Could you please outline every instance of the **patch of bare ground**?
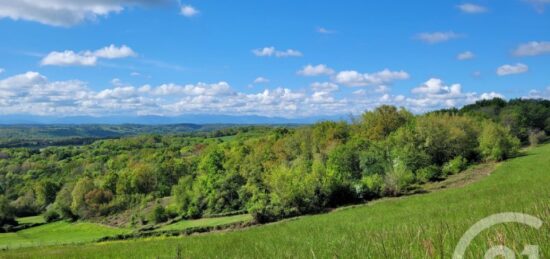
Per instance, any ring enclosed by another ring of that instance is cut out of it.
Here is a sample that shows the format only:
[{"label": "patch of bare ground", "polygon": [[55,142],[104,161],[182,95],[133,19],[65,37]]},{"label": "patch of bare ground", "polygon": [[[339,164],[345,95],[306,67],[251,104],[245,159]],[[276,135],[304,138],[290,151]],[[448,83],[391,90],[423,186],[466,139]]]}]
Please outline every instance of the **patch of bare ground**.
[{"label": "patch of bare ground", "polygon": [[476,182],[489,175],[498,167],[499,163],[489,162],[487,163],[475,165],[458,174],[448,176],[445,180],[437,182],[431,182],[423,185],[422,189],[428,192],[430,192],[448,188],[453,188],[462,187],[472,183]]}]

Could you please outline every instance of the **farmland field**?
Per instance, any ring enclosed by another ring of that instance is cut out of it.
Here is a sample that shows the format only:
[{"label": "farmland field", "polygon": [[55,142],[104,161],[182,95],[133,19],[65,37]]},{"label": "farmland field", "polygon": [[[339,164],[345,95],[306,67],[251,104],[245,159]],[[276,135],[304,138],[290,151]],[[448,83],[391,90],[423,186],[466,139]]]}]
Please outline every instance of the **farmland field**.
[{"label": "farmland field", "polygon": [[321,215],[306,216],[271,224],[234,231],[212,233],[186,237],[148,239],[69,246],[56,246],[13,249],[0,253],[0,257],[12,258],[45,257],[117,258],[150,257],[172,258],[179,254],[190,258],[221,257],[225,258],[260,257],[278,258],[299,257],[328,258],[373,257],[450,257],[460,237],[475,222],[494,213],[505,212],[523,212],[537,216],[545,222],[541,229],[536,230],[517,224],[498,226],[482,233],[469,247],[466,254],[480,256],[491,244],[504,243],[518,251],[526,244],[539,244],[542,258],[550,256],[550,229],[547,223],[550,219],[550,190],[548,186],[550,179],[550,144],[529,150],[525,155],[503,163],[492,173],[475,183],[464,186],[407,197],[385,199],[369,204],[352,207]]}]

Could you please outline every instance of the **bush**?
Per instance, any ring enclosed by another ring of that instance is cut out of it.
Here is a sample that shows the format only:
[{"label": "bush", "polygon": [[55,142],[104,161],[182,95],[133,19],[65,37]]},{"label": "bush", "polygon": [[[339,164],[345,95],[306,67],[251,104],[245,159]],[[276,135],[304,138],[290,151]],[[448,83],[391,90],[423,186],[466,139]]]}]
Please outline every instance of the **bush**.
[{"label": "bush", "polygon": [[466,169],[467,165],[467,160],[461,156],[457,156],[452,160],[446,163],[443,167],[442,171],[445,176],[450,175],[456,174]]},{"label": "bush", "polygon": [[402,165],[398,163],[395,164],[385,176],[384,181],[384,193],[389,196],[396,196],[404,193],[406,190],[415,180],[414,175],[409,169]]},{"label": "bush", "polygon": [[49,223],[49,222],[53,222],[59,220],[61,217],[59,213],[52,207],[54,206],[50,206],[43,215],[44,220]]},{"label": "bush", "polygon": [[416,177],[419,182],[424,183],[431,181],[436,180],[441,177],[441,173],[440,168],[434,165],[433,165],[419,169],[416,173]]},{"label": "bush", "polygon": [[5,225],[17,225],[17,223],[15,220],[15,210],[10,204],[8,199],[3,196],[0,196],[0,227],[4,226]]},{"label": "bush", "polygon": [[376,198],[381,196],[384,186],[384,180],[382,176],[378,174],[374,174],[372,175],[364,176],[361,180],[359,185],[359,189],[358,192],[360,193],[360,197],[364,199],[371,199]]},{"label": "bush", "polygon": [[538,144],[542,142],[546,139],[546,135],[544,131],[532,131],[529,136],[529,141],[530,145],[534,147],[538,145]]},{"label": "bush", "polygon": [[157,204],[151,212],[149,216],[149,221],[152,222],[156,223],[156,224],[164,222],[168,219],[168,215],[165,209],[162,205],[158,204]]},{"label": "bush", "polygon": [[479,149],[485,160],[494,161],[501,161],[516,155],[519,150],[520,144],[519,139],[515,137],[511,134],[509,130],[498,124],[487,121],[480,136],[479,144],[480,143]]}]

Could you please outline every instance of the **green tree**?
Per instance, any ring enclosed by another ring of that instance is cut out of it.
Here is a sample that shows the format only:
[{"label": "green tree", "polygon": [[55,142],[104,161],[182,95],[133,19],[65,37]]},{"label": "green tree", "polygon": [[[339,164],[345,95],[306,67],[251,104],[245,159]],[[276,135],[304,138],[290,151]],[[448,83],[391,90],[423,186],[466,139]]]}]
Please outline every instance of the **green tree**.
[{"label": "green tree", "polygon": [[90,211],[86,204],[85,199],[86,194],[93,190],[95,187],[93,180],[87,177],[83,177],[77,181],[71,193],[72,199],[71,208],[71,212],[75,215],[85,218],[90,216]]},{"label": "green tree", "polygon": [[43,179],[34,185],[34,189],[36,198],[36,202],[38,206],[44,208],[55,200],[56,194],[59,189],[59,188],[58,184],[54,182],[50,179]]},{"label": "green tree", "polygon": [[487,122],[484,126],[479,140],[480,144],[479,148],[485,160],[489,160],[500,161],[509,158],[513,156],[518,152],[520,144],[519,140],[511,134],[509,130],[498,124]]},{"label": "green tree", "polygon": [[9,200],[5,197],[2,195],[0,195],[0,227],[6,225],[17,225],[17,223],[15,220],[15,210],[10,204]]},{"label": "green tree", "polygon": [[403,108],[399,109],[393,106],[384,105],[377,108],[373,111],[364,113],[362,117],[361,124],[361,135],[368,139],[373,140],[383,140],[393,132],[410,121],[414,117],[411,113],[404,109]]}]

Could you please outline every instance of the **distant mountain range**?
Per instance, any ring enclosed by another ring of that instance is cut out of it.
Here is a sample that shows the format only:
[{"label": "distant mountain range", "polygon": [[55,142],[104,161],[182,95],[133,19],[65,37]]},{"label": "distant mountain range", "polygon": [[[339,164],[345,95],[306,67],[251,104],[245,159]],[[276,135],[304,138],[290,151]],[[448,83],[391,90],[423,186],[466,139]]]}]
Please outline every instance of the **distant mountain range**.
[{"label": "distant mountain range", "polygon": [[179,124],[183,123],[196,124],[308,124],[326,120],[350,120],[349,115],[327,116],[319,116],[299,118],[267,117],[263,116],[249,115],[240,116],[234,115],[227,115],[197,114],[195,115],[185,115],[172,117],[160,116],[107,116],[103,117],[81,116],[70,116],[66,117],[56,116],[13,115],[0,115],[0,125],[19,124],[135,124],[148,125],[171,124]]}]

